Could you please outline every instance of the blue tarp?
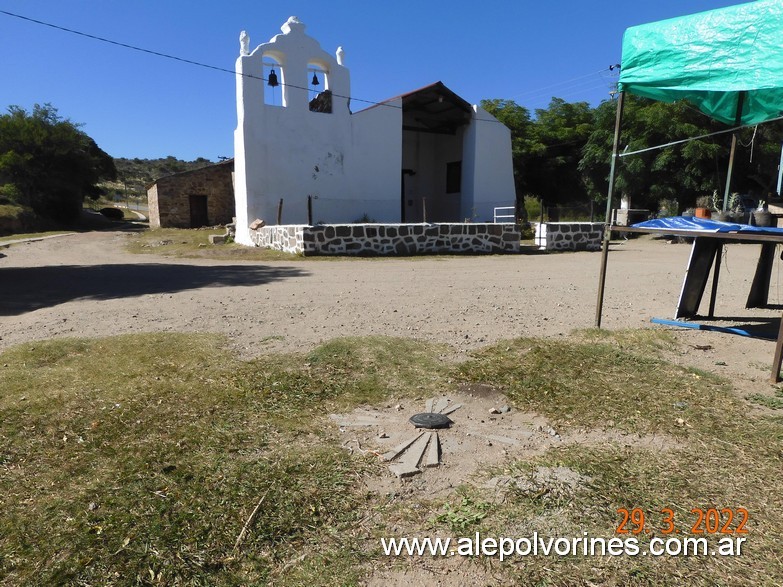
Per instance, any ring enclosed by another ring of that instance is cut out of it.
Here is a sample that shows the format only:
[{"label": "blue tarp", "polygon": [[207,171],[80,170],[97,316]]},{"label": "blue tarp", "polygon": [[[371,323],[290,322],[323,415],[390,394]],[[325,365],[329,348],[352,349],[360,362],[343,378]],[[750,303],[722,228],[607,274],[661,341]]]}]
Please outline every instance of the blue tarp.
[{"label": "blue tarp", "polygon": [[783,228],[765,227],[752,226],[743,224],[716,221],[712,220],[694,217],[671,217],[654,219],[632,225],[635,228],[640,228],[666,230],[681,230],[696,231],[716,233],[727,232],[783,235]]}]

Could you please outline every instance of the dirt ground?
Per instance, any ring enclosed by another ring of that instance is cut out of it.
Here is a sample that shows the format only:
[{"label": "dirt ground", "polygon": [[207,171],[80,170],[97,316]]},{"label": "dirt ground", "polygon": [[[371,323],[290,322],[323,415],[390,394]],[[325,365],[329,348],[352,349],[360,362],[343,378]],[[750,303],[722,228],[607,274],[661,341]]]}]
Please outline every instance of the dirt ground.
[{"label": "dirt ground", "polygon": [[[96,337],[135,332],[174,331],[224,333],[243,358],[274,351],[305,351],[333,337],[375,335],[402,336],[449,344],[455,361],[467,352],[499,340],[523,336],[556,337],[594,325],[600,254],[588,252],[479,257],[439,257],[372,259],[295,260],[272,262],[220,262],[127,253],[124,245],[133,236],[119,231],[77,234],[0,248],[0,350],[26,341],[73,336]],[[466,479],[477,466],[536,454],[563,443],[641,442],[665,451],[669,438],[608,438],[606,431],[572,431],[561,435],[538,415],[515,412],[490,414],[488,409],[503,407],[505,398],[491,390],[462,389],[447,399],[462,406],[450,416],[461,425],[440,434],[441,464],[437,472],[428,470],[408,481],[392,475],[371,481],[373,491],[417,495],[445,492]],[[650,317],[673,317],[691,246],[644,238],[612,243],[602,326],[609,329],[653,328]],[[671,352],[670,360],[733,378],[737,394],[774,392],[769,378],[774,342],[703,331],[675,329],[680,348]],[[763,326],[775,336],[783,300],[779,259],[774,267],[768,309],[747,311],[744,307],[758,256],[758,245],[729,245],[725,251],[716,314],[734,319],[728,326]],[[387,451],[414,433],[406,418],[425,407],[425,397],[416,405],[365,406],[350,414],[333,415],[334,425],[340,427],[347,450]],[[393,568],[382,565],[371,570],[368,585],[426,585],[494,584],[493,575],[456,557],[435,565],[426,559]],[[538,472],[563,484],[580,483],[570,470]],[[501,494],[513,478],[486,479],[488,491]]]},{"label": "dirt ground", "polygon": [[[0,248],[0,349],[26,341],[67,336],[104,336],[123,333],[161,331],[219,332],[227,335],[242,356],[249,357],[265,352],[307,350],[332,337],[374,335],[405,336],[448,344],[459,354],[503,339],[524,336],[559,337],[594,324],[600,254],[588,252],[502,256],[316,260],[302,259],[273,262],[220,262],[129,254],[123,246],[132,235],[121,232],[90,232]],[[649,318],[673,316],[691,246],[644,238],[613,243],[609,262],[603,326],[610,329],[655,327]],[[768,392],[773,342],[723,334],[677,329],[684,351],[674,359],[741,380],[741,391]],[[783,297],[779,260],[773,270],[769,301],[777,309],[743,309],[758,255],[758,245],[728,245],[724,260],[715,314],[738,319],[731,325],[762,324],[775,335]],[[706,295],[701,310],[706,314]]]}]

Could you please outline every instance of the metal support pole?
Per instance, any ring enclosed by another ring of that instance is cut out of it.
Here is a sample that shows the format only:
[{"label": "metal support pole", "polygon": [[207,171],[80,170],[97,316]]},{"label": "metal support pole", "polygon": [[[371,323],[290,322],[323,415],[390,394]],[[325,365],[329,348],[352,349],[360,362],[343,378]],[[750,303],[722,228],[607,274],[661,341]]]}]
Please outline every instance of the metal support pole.
[{"label": "metal support pole", "polygon": [[600,270],[598,292],[596,307],[595,325],[596,329],[601,327],[602,312],[608,257],[611,234],[610,226],[611,224],[612,202],[616,172],[616,163],[619,155],[620,132],[622,120],[624,104],[624,92],[619,92],[618,97],[617,110],[612,154],[611,158],[606,210],[604,233],[602,248],[601,266]]},{"label": "metal support pole", "polygon": [[313,225],[312,202],[312,196],[308,194],[307,201],[307,215],[308,225],[311,226]]},{"label": "metal support pole", "polygon": [[277,225],[281,225],[282,223],[283,200],[283,198],[282,197],[279,201],[277,212]]},{"label": "metal support pole", "polygon": [[733,172],[733,168],[735,155],[737,142],[737,134],[733,132],[732,137],[728,169],[723,201],[723,212],[727,211],[727,206],[730,194],[731,181]]},{"label": "metal support pole", "polygon": [[778,170],[777,193],[780,197],[783,181],[783,143],[781,143],[781,152]]},{"label": "metal support pole", "polygon": [[[722,208],[724,212],[727,210],[727,205],[730,193],[731,184],[737,141],[737,133],[736,131],[732,134],[732,138],[728,168]],[[735,119],[735,126],[741,126],[742,110],[744,104],[745,94],[744,91],[739,93],[737,105],[737,109]]]}]

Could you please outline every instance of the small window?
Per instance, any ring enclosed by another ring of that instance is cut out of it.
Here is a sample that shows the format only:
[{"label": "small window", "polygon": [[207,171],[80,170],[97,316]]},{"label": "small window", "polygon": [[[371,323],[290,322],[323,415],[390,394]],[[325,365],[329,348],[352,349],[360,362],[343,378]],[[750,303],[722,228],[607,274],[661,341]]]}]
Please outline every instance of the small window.
[{"label": "small window", "polygon": [[446,193],[457,193],[461,192],[461,186],[462,164],[461,160],[447,163],[446,170]]}]

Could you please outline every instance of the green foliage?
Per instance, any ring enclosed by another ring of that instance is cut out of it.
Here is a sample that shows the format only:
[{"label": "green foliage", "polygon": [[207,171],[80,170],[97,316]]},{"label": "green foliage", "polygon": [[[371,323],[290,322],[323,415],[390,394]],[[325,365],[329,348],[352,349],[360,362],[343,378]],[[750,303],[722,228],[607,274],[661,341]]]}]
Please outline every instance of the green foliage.
[{"label": "green foliage", "polygon": [[772,396],[757,393],[747,396],[748,400],[756,404],[775,410],[783,410],[783,389],[777,388]]},{"label": "green foliage", "polygon": [[463,495],[459,503],[454,506],[449,503],[444,504],[444,512],[436,517],[437,522],[446,524],[454,534],[462,534],[470,527],[480,522],[487,516],[490,509],[490,502],[480,500],[468,495]]},{"label": "green foliage", "polygon": [[548,108],[536,110],[534,119],[528,110],[512,101],[496,99],[482,101],[481,106],[511,129],[512,153],[519,208],[525,209],[521,194],[527,194],[543,199],[549,205],[573,201],[585,201],[586,194],[577,168],[583,147],[593,129],[592,112],[587,102],[568,103],[559,98],[553,98]]},{"label": "green foliage", "polygon": [[[589,201],[605,202],[616,118],[616,101],[605,101],[594,109],[584,102],[569,103],[559,98],[553,98],[548,107],[534,112],[510,100],[496,99],[482,101],[481,106],[511,129],[513,165],[519,213],[526,210],[523,194],[543,199],[546,206],[586,206]],[[724,191],[730,141],[730,134],[723,134],[622,158],[618,160],[615,193],[631,197],[634,207],[654,209],[660,199],[676,200],[680,209],[692,205],[698,195]],[[626,95],[620,148],[631,151],[662,145],[727,129],[725,125],[714,121],[685,102],[663,103]],[[779,121],[740,131],[731,191],[754,193],[763,200],[774,190],[783,123]]]},{"label": "green foliage", "polygon": [[0,205],[11,205],[20,203],[22,200],[22,193],[13,183],[7,183],[9,184],[0,185]]},{"label": "green foliage", "polygon": [[529,221],[534,222],[541,218],[540,217],[542,209],[541,201],[536,197],[528,195],[524,197],[524,205]]},{"label": "green foliage", "polygon": [[668,217],[677,216],[679,213],[679,206],[678,202],[676,198],[663,198],[658,202],[658,206],[657,211],[659,217]]},{"label": "green foliage", "polygon": [[[729,156],[730,134],[723,134],[620,158],[617,167],[616,190],[631,197],[635,207],[654,209],[659,199],[677,200],[681,209],[691,205],[700,194],[723,193]],[[712,120],[685,102],[663,103],[626,95],[620,143],[621,150],[633,151],[725,130],[726,126]],[[775,122],[740,131],[732,184],[732,188],[743,193],[756,192],[763,194],[774,190],[779,152],[779,137],[783,127],[780,122]],[[605,199],[616,114],[616,102],[604,102],[594,110],[594,129],[584,149],[579,168],[588,191],[595,200]]]},{"label": "green foliage", "polygon": [[[587,102],[569,103],[559,98],[553,98],[548,108],[535,110],[535,117],[531,117],[529,110],[510,100],[483,100],[480,106],[511,129],[511,143],[518,208],[520,215],[526,210],[523,194],[541,198],[548,206],[570,202],[586,202],[587,195],[578,167],[583,148],[593,129],[593,114]],[[528,218],[533,218],[528,211]]]},{"label": "green foliage", "polygon": [[547,205],[587,201],[587,194],[578,169],[578,165],[582,155],[582,150],[593,130],[593,116],[589,104],[585,102],[568,103],[559,98],[553,98],[548,108],[536,110],[534,129],[535,149],[532,154],[527,180],[528,192],[542,197]]},{"label": "green foliage", "polygon": [[94,140],[79,129],[79,125],[59,116],[56,108],[50,104],[40,105],[36,104],[31,114],[17,106],[9,107],[8,114],[0,116],[0,184],[13,185],[11,189],[4,187],[4,194],[19,204],[30,206],[38,215],[60,221],[70,222],[77,218],[85,198],[96,198],[102,194],[97,184],[101,179],[113,179],[117,174],[112,158],[98,147]]}]

